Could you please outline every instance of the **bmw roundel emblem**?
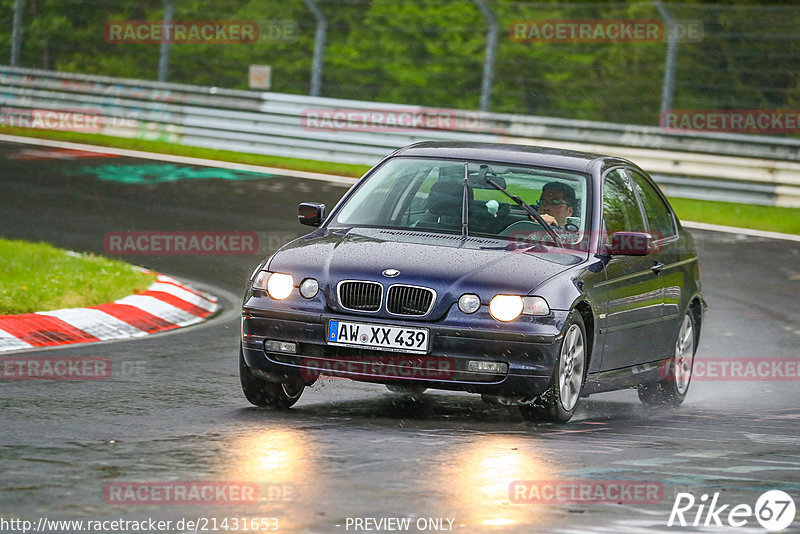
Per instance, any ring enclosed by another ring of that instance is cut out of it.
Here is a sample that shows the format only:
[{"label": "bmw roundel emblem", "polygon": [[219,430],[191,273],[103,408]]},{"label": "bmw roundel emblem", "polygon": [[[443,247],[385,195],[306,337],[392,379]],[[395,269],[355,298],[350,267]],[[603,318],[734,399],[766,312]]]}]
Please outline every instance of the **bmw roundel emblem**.
[{"label": "bmw roundel emblem", "polygon": [[395,277],[399,275],[400,274],[399,270],[391,268],[387,269],[382,272],[382,275],[388,277]]}]

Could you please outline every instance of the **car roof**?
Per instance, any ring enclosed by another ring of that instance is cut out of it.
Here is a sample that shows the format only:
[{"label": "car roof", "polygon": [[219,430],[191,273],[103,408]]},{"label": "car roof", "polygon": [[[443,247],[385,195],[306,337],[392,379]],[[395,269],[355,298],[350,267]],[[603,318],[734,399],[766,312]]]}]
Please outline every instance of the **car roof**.
[{"label": "car roof", "polygon": [[542,166],[582,172],[589,172],[590,165],[595,161],[602,160],[602,167],[606,167],[610,164],[623,164],[632,165],[632,163],[624,159],[600,154],[539,146],[516,144],[459,142],[433,142],[427,141],[410,145],[395,152],[392,156],[431,157],[489,161],[512,164]]}]

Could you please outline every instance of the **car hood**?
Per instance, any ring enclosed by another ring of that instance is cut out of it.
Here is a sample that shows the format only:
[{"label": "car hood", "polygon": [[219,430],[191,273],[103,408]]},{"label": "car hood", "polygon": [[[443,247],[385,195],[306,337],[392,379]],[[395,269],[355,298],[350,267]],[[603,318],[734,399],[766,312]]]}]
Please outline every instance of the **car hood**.
[{"label": "car hood", "polygon": [[[380,282],[386,287],[393,284],[406,284],[428,287],[437,291],[437,301],[428,318],[442,316],[463,293],[477,293],[486,304],[496,294],[529,294],[544,281],[586,259],[587,253],[557,249],[535,252],[512,251],[508,241],[472,237],[462,240],[460,236],[401,230],[361,229],[321,230],[287,244],[273,256],[267,268],[271,271],[292,274],[297,282],[309,276],[317,279],[331,309],[341,311],[335,298],[337,283],[342,280],[363,280]],[[396,277],[387,277],[382,274],[386,269],[394,269],[400,272]]]}]

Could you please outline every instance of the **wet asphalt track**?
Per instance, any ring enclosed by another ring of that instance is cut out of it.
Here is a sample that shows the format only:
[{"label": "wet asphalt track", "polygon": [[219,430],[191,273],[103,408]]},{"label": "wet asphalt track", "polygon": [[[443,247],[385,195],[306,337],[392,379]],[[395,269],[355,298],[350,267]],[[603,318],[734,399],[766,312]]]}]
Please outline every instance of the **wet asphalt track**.
[{"label": "wet asphalt track", "polygon": [[[238,301],[244,282],[261,256],[147,256],[121,256],[122,259],[216,288],[227,309],[223,317],[202,326],[140,340],[36,351],[37,355],[107,356],[117,365],[110,379],[84,382],[0,381],[0,514],[1,518],[96,519],[278,517],[280,532],[366,532],[346,526],[347,517],[412,517],[411,533],[418,518],[454,518],[454,532],[699,532],[701,528],[667,528],[675,492],[721,493],[720,503],[754,503],[763,490],[782,489],[800,501],[800,392],[797,381],[693,381],[687,401],[679,410],[651,411],[641,406],[633,390],[584,398],[572,423],[563,427],[525,423],[514,409],[484,405],[476,395],[427,393],[420,402],[396,396],[380,386],[331,379],[309,388],[293,410],[281,414],[251,407],[241,395],[237,373]],[[303,200],[324,201],[331,207],[346,189],[327,183],[275,177],[253,177],[126,158],[36,159],[48,150],[0,143],[0,237],[42,240],[70,249],[102,253],[107,231],[257,231],[265,254],[305,229],[296,222],[296,205]],[[697,358],[799,358],[800,335],[800,244],[696,231],[705,295],[710,305]],[[664,484],[664,499],[654,504],[510,504],[507,485],[514,480],[567,478],[637,480]],[[104,486],[119,481],[252,481],[260,486],[263,499],[252,505],[106,505]],[[289,491],[284,500],[267,496],[270,487]],[[752,518],[742,532],[763,532]]]}]

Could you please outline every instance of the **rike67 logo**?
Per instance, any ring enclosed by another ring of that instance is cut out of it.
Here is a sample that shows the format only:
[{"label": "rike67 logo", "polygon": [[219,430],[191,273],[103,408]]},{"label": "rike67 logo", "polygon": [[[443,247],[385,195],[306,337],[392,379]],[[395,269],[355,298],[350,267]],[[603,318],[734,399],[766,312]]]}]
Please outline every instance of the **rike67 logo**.
[{"label": "rike67 logo", "polygon": [[770,490],[760,495],[754,506],[742,503],[734,505],[728,504],[718,504],[720,493],[716,492],[711,497],[707,494],[702,494],[699,500],[691,493],[677,493],[667,526],[694,527],[704,526],[729,527],[740,528],[753,524],[753,517],[766,531],[777,532],[785,530],[794,522],[796,511],[795,504],[791,496],[785,492],[778,490]]}]

